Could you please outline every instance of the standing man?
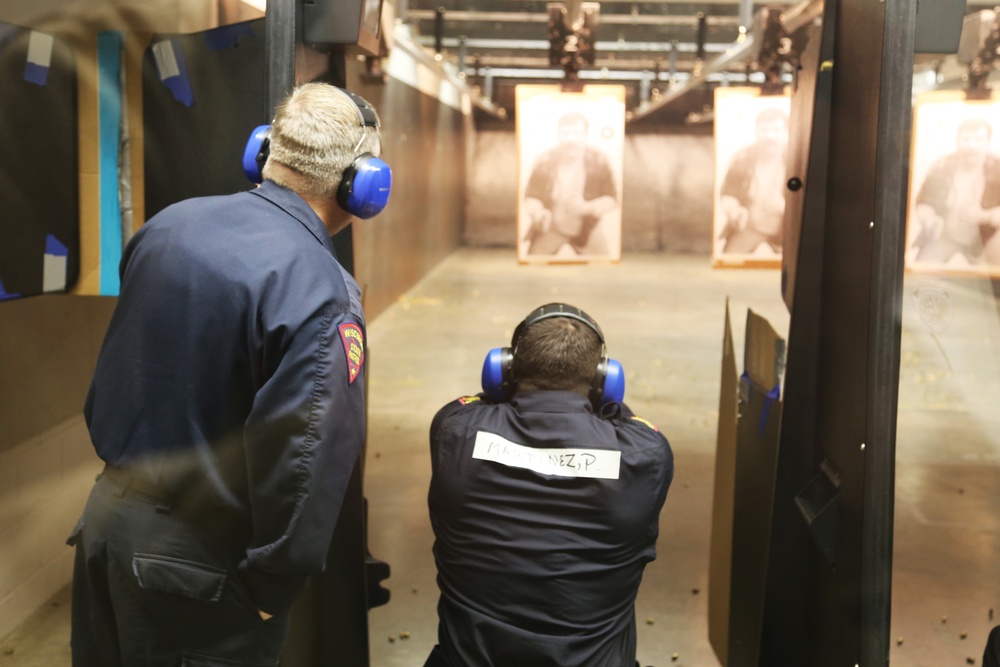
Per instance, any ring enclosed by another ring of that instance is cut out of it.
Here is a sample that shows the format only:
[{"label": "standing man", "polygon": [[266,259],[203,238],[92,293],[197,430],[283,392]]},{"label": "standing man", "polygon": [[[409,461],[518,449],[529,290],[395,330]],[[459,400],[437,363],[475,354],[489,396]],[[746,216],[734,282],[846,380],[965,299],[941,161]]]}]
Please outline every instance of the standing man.
[{"label": "standing man", "polygon": [[388,197],[388,166],[375,156],[381,151],[377,115],[363,99],[329,85],[311,82],[296,89],[277,109],[268,137],[269,151],[260,188],[232,195],[191,199],[168,207],[144,225],[127,245],[121,263],[121,293],[100,353],[84,411],[95,451],[107,464],[68,543],[76,546],[73,598],[72,654],[74,667],[277,665],[288,629],[288,611],[310,575],[322,571],[345,491],[364,439],[364,392],[365,326],[358,285],[336,259],[331,236],[349,225],[355,214],[369,218],[374,209],[356,206],[357,187],[373,169],[383,173],[384,197]]},{"label": "standing man", "polygon": [[534,255],[550,255],[556,253],[567,244],[576,254],[589,255],[609,254],[606,239],[594,232],[602,217],[618,205],[614,177],[608,158],[600,151],[587,145],[589,126],[586,116],[579,112],[569,112],[560,117],[557,125],[558,145],[541,155],[533,168],[526,187],[524,205],[530,224],[525,240],[529,243],[527,253]]},{"label": "standing man", "polygon": [[788,116],[781,108],[769,108],[759,113],[755,121],[755,142],[738,152],[732,159],[720,190],[720,206],[725,223],[720,238],[724,240],[723,253],[749,254],[765,243],[775,254],[782,252],[785,199],[786,152],[788,140]]},{"label": "standing man", "polygon": [[[959,125],[956,135],[956,151],[937,160],[930,169],[917,195],[915,209],[915,215],[920,224],[920,235],[915,244],[919,249],[916,256],[918,262],[946,263],[959,254],[967,264],[982,264],[984,260],[984,246],[989,243],[1000,225],[1000,158],[989,153],[993,127],[984,118],[970,118]],[[1000,261],[1000,256],[989,259]]]},{"label": "standing man", "polygon": [[636,416],[620,401],[625,387],[613,391],[611,379],[617,363],[605,357],[603,334],[595,321],[582,311],[566,304],[548,304],[532,312],[515,330],[511,347],[491,353],[484,368],[484,393],[461,398],[443,407],[433,419],[430,434],[432,465],[429,503],[440,592],[438,642],[425,667],[476,667],[531,665],[559,665],[577,667],[633,667],[636,653],[635,601],[645,565],[654,559],[659,517],[673,474],[673,456],[666,438],[649,422]]}]

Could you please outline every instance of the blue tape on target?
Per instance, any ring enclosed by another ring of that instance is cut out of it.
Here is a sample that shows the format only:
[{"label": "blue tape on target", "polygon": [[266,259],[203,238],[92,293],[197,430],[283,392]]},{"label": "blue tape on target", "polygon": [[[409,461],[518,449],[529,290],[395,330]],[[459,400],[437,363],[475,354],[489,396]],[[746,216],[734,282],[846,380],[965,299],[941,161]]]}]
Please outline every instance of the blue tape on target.
[{"label": "blue tape on target", "polygon": [[21,296],[17,293],[7,293],[4,288],[2,280],[0,280],[0,301],[18,298]]},{"label": "blue tape on target", "polygon": [[211,51],[219,51],[237,47],[241,37],[252,37],[254,33],[252,29],[248,23],[244,22],[229,25],[210,30],[204,33],[204,38],[207,48]]},{"label": "blue tape on target", "polygon": [[780,396],[780,385],[776,385],[773,389],[766,394],[764,404],[762,408],[758,426],[759,433],[762,434],[765,432],[773,404],[779,400]]},{"label": "blue tape on target", "polygon": [[62,243],[52,234],[47,234],[46,239],[46,243],[45,254],[57,257],[68,257],[68,247]]}]

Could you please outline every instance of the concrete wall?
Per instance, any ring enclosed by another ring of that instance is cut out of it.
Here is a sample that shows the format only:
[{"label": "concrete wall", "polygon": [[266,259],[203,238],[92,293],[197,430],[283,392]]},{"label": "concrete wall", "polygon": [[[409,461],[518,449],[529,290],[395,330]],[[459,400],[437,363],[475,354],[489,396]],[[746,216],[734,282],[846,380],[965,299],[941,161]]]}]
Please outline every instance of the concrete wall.
[{"label": "concrete wall", "polygon": [[0,303],[0,545],[0,638],[7,634],[70,581],[73,551],[64,544],[83,507],[90,488],[102,465],[91,448],[81,411],[97,354],[115,300],[110,298],[45,295]]},{"label": "concrete wall", "polygon": [[[630,132],[626,134],[624,165],[622,245],[624,251],[651,251],[702,254],[711,254],[714,144],[710,125],[692,128],[670,124],[654,132]],[[469,171],[469,193],[463,239],[467,245],[514,247],[517,209],[517,148],[513,122],[503,125],[495,124],[480,129],[476,134]]]}]

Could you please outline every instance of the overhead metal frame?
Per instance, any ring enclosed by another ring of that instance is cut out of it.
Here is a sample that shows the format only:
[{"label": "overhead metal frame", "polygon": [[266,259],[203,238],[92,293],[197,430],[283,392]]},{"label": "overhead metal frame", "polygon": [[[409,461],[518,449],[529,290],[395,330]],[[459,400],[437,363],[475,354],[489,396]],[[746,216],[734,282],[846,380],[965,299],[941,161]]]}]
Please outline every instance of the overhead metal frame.
[{"label": "overhead metal frame", "polygon": [[[640,120],[671,104],[684,95],[704,85],[710,78],[723,72],[732,70],[737,64],[746,63],[760,47],[752,33],[746,33],[742,38],[730,46],[720,55],[706,64],[696,73],[685,81],[682,85],[671,88],[664,94],[631,112],[629,117],[630,121]],[[781,20],[787,33],[793,33],[805,29],[821,15],[823,8],[823,0],[808,0],[783,11],[781,15]]]},{"label": "overhead metal frame", "polygon": [[506,110],[497,106],[486,94],[485,96],[468,84],[467,80],[462,76],[448,71],[443,65],[442,58],[433,55],[398,31],[394,35],[393,47],[401,49],[420,64],[450,83],[463,93],[468,95],[473,106],[498,119],[506,119]]}]

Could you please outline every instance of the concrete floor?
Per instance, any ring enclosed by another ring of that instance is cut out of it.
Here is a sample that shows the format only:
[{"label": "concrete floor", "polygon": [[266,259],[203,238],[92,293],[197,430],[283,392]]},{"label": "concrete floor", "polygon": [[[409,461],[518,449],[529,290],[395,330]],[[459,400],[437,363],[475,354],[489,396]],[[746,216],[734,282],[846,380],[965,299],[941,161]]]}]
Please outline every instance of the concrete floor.
[{"label": "concrete floor", "polygon": [[[672,442],[677,473],[662,514],[658,559],[647,568],[637,607],[640,662],[658,667],[715,667],[719,664],[707,639],[707,576],[722,332],[727,297],[740,364],[743,323],[748,307],[768,319],[779,333],[787,331],[788,315],[780,298],[778,270],[713,270],[706,256],[628,255],[617,265],[518,266],[511,251],[466,249],[453,254],[370,325],[369,443],[364,490],[369,503],[369,547],[374,556],[391,564],[391,603],[369,612],[372,667],[419,667],[435,642],[437,593],[425,496],[429,480],[426,433],[435,410],[455,397],[477,391],[482,360],[490,348],[506,345],[517,322],[536,305],[561,300],[583,308],[598,320],[605,332],[610,355],[622,362],[627,378],[626,400],[636,413],[657,424]],[[994,294],[988,280],[906,278],[899,407],[891,667],[938,667],[979,664],[994,610],[1000,611],[1000,399],[1000,328]],[[68,665],[68,597],[65,591],[0,646],[0,666],[49,667]]]}]

